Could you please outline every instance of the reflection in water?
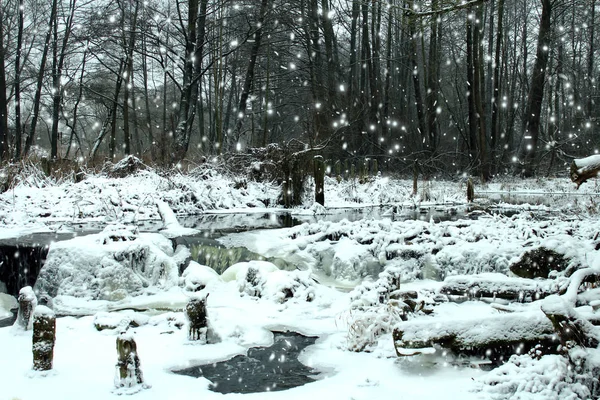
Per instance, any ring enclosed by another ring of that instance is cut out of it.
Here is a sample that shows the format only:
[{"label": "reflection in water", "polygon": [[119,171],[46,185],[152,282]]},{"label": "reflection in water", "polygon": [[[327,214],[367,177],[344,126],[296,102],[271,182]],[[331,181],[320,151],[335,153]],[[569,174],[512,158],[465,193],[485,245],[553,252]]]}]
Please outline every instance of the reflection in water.
[{"label": "reflection in water", "polygon": [[206,365],[196,366],[172,372],[193,377],[204,377],[211,382],[210,389],[223,394],[232,393],[254,393],[285,390],[312,382],[317,371],[304,365],[298,361],[299,354],[308,346],[314,344],[317,338],[304,336],[293,332],[274,332],[274,345],[267,347],[250,348],[247,355],[239,355],[229,360]]}]

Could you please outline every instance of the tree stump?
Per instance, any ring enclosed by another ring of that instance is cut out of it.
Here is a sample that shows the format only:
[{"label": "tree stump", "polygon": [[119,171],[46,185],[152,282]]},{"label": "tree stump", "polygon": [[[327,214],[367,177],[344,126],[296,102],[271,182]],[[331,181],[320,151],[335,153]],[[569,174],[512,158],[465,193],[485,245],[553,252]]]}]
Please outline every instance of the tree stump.
[{"label": "tree stump", "polygon": [[467,181],[467,198],[468,202],[473,202],[474,200],[474,187],[473,182],[471,178],[470,177]]},{"label": "tree stump", "polygon": [[208,326],[206,304],[206,297],[192,297],[185,307],[185,314],[189,322],[188,339],[192,341],[199,341],[197,340],[207,341],[207,336]]},{"label": "tree stump", "polygon": [[315,202],[320,204],[324,206],[325,201],[324,192],[324,183],[325,169],[323,160],[322,156],[314,156],[314,168],[315,190]]},{"label": "tree stump", "polygon": [[54,312],[45,306],[40,306],[35,309],[33,317],[33,332],[32,341],[33,363],[33,369],[37,371],[47,371],[52,369],[53,363],[53,353],[56,335],[56,320]]},{"label": "tree stump", "polygon": [[33,319],[33,315],[35,308],[37,304],[37,298],[31,286],[26,286],[20,290],[18,299],[19,305],[17,318],[16,325],[24,330],[28,330],[32,328]]},{"label": "tree stump", "polygon": [[117,370],[115,378],[115,386],[118,388],[130,388],[144,383],[143,376],[141,369],[140,362],[137,352],[137,345],[132,335],[126,332],[122,332],[117,338],[116,343],[116,347],[118,355],[118,361],[116,365]]}]

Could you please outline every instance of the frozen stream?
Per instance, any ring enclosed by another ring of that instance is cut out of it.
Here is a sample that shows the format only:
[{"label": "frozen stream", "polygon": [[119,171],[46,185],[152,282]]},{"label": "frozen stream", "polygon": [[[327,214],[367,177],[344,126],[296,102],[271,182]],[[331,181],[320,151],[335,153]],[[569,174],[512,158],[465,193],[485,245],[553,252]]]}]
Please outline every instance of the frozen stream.
[{"label": "frozen stream", "polygon": [[232,393],[253,393],[269,391],[280,391],[303,385],[315,381],[312,377],[318,372],[299,362],[298,357],[305,348],[315,343],[317,337],[310,337],[291,332],[274,332],[274,344],[267,347],[254,347],[249,349],[246,355],[239,355],[229,360],[206,365],[194,366],[172,372],[193,377],[204,377],[211,382],[210,389],[223,394]]}]

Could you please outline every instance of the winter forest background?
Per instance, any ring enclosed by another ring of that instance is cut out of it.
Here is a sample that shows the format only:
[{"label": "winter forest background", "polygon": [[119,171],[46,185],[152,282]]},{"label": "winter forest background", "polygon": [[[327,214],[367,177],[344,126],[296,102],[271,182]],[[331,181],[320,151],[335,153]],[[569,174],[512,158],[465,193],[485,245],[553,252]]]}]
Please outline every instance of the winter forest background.
[{"label": "winter forest background", "polygon": [[237,153],[275,143],[287,149],[314,149],[328,159],[347,160],[368,157],[378,160],[381,171],[410,172],[415,159],[431,174],[441,176],[469,173],[487,180],[491,175],[508,172],[527,176],[564,171],[571,158],[597,153],[598,74],[595,0],[425,0],[176,0],[2,0],[0,14],[0,154],[3,161],[42,155],[88,163],[134,154],[158,164],[173,165],[183,160]]}]

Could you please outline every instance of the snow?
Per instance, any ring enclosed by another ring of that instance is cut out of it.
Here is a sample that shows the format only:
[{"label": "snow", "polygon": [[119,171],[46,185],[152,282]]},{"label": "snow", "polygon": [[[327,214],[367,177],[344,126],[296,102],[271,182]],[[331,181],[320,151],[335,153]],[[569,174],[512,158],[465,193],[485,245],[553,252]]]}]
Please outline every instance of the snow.
[{"label": "snow", "polygon": [[183,248],[173,251],[171,242],[161,234],[149,233],[139,233],[135,227],[120,225],[109,225],[103,232],[51,244],[45,263],[36,282],[35,289],[39,294],[47,294],[51,297],[63,295],[92,299],[116,300],[150,291],[161,289],[165,290],[179,284],[179,266],[189,255],[189,250]]},{"label": "snow", "polygon": [[194,261],[190,261],[190,262],[182,274],[182,278],[185,290],[191,292],[195,292],[203,289],[209,285],[212,281],[220,281],[221,279],[218,273],[211,268],[203,265],[201,265]]},{"label": "snow", "polygon": [[[244,353],[248,346],[268,345],[273,341],[269,329],[290,329],[308,334],[318,334],[321,338],[301,355],[301,361],[322,372],[322,377],[314,383],[281,392],[249,394],[242,397],[261,399],[303,399],[309,396],[364,399],[379,398],[394,398],[401,386],[404,394],[425,399],[439,398],[440,393],[451,393],[450,399],[476,399],[475,394],[468,392],[473,380],[484,373],[473,369],[455,368],[443,368],[435,372],[439,385],[427,385],[424,377],[415,377],[413,373],[398,366],[390,346],[380,350],[381,357],[346,351],[343,346],[347,327],[336,318],[347,306],[346,295],[322,286],[315,287],[315,299],[311,302],[287,302],[284,308],[272,299],[241,296],[235,281],[216,283],[207,300],[207,311],[213,327],[223,339],[221,343],[206,345],[189,345],[186,328],[177,326],[183,315],[181,311],[160,314],[150,318],[147,324],[128,330],[135,339],[144,379],[152,388],[135,393],[136,399],[165,399],[224,398],[219,394],[209,391],[206,379],[198,379],[172,374],[172,370],[202,363],[210,363],[231,358],[235,355]],[[43,377],[31,375],[31,336],[13,336],[7,328],[0,329],[0,341],[3,345],[3,356],[0,360],[0,372],[3,376],[2,391],[8,398],[33,399],[43,397],[44,393],[60,394],[60,398],[65,400],[81,398],[81,393],[85,393],[87,399],[105,399],[114,397],[112,380],[117,357],[115,342],[118,332],[111,330],[97,332],[93,321],[101,317],[86,316],[80,318],[66,317],[58,318],[53,373]],[[225,398],[239,398],[243,396],[231,394]]]},{"label": "snow", "polygon": [[[250,181],[238,186],[238,177],[220,175],[207,167],[185,174],[163,175],[149,168],[119,180],[93,174],[77,184],[21,181],[12,191],[0,194],[0,239],[34,232],[79,231],[78,225],[94,222],[103,231],[52,244],[34,292],[53,296],[50,306],[58,316],[54,371],[44,375],[31,372],[31,330],[16,334],[11,328],[0,328],[0,391],[8,398],[30,399],[47,398],[49,393],[66,400],[119,398],[113,383],[116,360],[115,341],[122,329],[135,339],[147,389],[134,394],[137,399],[206,398],[304,399],[308,397],[340,399],[406,398],[433,399],[554,399],[591,397],[580,376],[571,371],[566,357],[539,352],[511,357],[509,362],[488,372],[475,368],[481,360],[470,362],[444,356],[430,347],[406,350],[414,356],[397,357],[392,338],[392,328],[402,326],[407,337],[422,339],[449,332],[477,344],[489,339],[525,338],[552,334],[552,328],[542,311],[564,308],[582,317],[594,317],[600,294],[593,289],[581,294],[573,284],[565,295],[528,303],[466,301],[456,305],[439,293],[445,282],[470,287],[484,277],[491,292],[504,285],[531,290],[553,290],[597,270],[600,260],[597,248],[598,217],[588,197],[569,196],[576,189],[567,179],[517,182],[503,179],[476,187],[476,195],[500,196],[500,202],[511,201],[503,196],[527,194],[539,204],[501,204],[519,212],[513,216],[491,215],[492,202],[478,198],[474,207],[483,207],[476,219],[451,220],[454,212],[467,212],[465,181],[421,183],[417,197],[412,196],[412,181],[375,177],[362,184],[325,178],[325,208],[317,205],[292,211],[293,216],[309,222],[290,228],[256,230],[222,236],[218,241],[227,247],[244,246],[268,260],[232,264],[222,275],[189,259],[190,250],[182,246],[173,249],[172,236],[204,234],[204,230],[185,228],[178,218],[195,214],[235,212],[270,215],[258,227],[274,228],[273,216],[282,211],[277,202],[280,186]],[[320,372],[318,381],[283,392],[223,395],[208,390],[209,381],[173,374],[176,369],[228,360],[254,346],[269,346],[273,341],[272,330],[291,330],[320,338],[301,353],[300,361]],[[563,255],[573,276],[557,270],[550,280],[528,280],[511,276],[508,268],[528,250],[545,247]],[[210,326],[222,340],[212,345],[189,342],[183,310],[191,297],[206,294]],[[378,220],[333,220],[334,208],[376,206]],[[15,304],[15,299],[0,294],[0,320]],[[600,356],[591,349],[580,350],[591,366],[600,365]],[[160,233],[148,233],[139,228],[145,221],[159,221]],[[416,293],[417,312],[406,312],[408,291]],[[215,215],[213,229],[231,228]],[[598,185],[583,188],[586,195],[599,193]],[[242,213],[235,217],[238,224],[250,224]],[[431,218],[436,212],[450,220]],[[408,215],[417,215],[416,220],[402,220]],[[400,288],[393,285],[399,275]]]},{"label": "snow", "polygon": [[573,160],[578,168],[578,172],[581,173],[588,168],[593,167],[600,164],[600,155],[594,155],[580,159],[577,159]]}]

